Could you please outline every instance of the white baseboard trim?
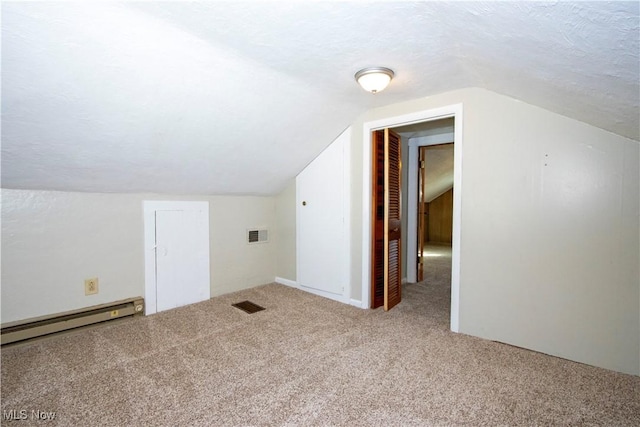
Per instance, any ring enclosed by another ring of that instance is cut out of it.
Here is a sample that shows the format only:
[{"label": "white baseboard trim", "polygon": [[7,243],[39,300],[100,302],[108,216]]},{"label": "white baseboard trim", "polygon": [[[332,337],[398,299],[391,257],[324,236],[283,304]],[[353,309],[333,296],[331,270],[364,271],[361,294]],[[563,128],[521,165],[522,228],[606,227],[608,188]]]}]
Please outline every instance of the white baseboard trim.
[{"label": "white baseboard trim", "polygon": [[336,301],[340,302],[344,304],[349,304],[349,298],[342,295],[329,292],[301,285],[297,288],[306,292]]},{"label": "white baseboard trim", "polygon": [[351,305],[360,308],[369,308],[367,307],[363,307],[361,301],[347,298],[343,296],[307,287],[303,286],[292,280],[279,277],[275,277],[274,282],[288,286],[305,291],[310,293],[337,301],[342,303]]},{"label": "white baseboard trim", "polygon": [[281,284],[292,287],[297,288],[299,288],[299,286],[297,282],[295,281],[279,277],[275,277],[275,282]]},{"label": "white baseboard trim", "polygon": [[350,305],[360,308],[366,309],[367,308],[362,305],[362,301],[360,300],[350,299]]}]

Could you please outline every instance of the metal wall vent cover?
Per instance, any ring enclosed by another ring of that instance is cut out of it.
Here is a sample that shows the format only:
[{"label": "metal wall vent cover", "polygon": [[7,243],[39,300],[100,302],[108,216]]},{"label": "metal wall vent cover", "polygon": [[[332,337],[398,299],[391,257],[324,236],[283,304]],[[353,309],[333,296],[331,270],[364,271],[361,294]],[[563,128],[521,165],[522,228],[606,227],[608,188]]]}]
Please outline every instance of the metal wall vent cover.
[{"label": "metal wall vent cover", "polygon": [[268,230],[266,229],[251,229],[247,231],[247,244],[265,243],[269,241]]}]

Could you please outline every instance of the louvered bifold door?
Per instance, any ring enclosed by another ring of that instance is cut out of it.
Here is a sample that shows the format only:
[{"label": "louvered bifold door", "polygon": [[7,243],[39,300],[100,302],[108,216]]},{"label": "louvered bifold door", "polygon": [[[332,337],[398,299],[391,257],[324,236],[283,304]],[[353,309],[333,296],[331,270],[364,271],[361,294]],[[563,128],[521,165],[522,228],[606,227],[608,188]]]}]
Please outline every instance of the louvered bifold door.
[{"label": "louvered bifold door", "polygon": [[385,226],[384,228],[385,219],[385,132],[381,130],[373,132],[372,157],[372,175],[373,179],[372,192],[372,249],[371,258],[372,262],[371,267],[371,308],[376,308],[384,305],[385,273]]},{"label": "louvered bifold door", "polygon": [[385,156],[384,169],[385,180],[384,205],[384,261],[384,311],[391,309],[401,301],[401,208],[402,204],[401,197],[401,155],[400,136],[385,128],[384,133]]}]

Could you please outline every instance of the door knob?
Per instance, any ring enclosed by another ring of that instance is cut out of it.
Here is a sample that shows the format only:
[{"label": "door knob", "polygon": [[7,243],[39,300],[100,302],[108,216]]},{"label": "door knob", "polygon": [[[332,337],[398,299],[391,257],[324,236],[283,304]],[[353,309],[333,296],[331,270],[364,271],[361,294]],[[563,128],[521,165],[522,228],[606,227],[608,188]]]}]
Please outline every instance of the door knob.
[{"label": "door knob", "polygon": [[303,206],[306,206],[307,204],[306,200],[305,202],[304,200],[302,203]]}]

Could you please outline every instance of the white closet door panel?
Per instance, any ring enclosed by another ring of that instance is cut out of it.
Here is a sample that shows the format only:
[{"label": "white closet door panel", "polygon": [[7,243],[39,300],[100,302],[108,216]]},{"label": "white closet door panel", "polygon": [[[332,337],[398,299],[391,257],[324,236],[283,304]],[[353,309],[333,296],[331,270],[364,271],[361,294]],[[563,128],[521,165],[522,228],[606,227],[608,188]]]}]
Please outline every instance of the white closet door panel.
[{"label": "white closet door panel", "polygon": [[345,140],[349,139],[346,131],[347,137],[341,136],[335,141],[297,177],[298,246],[297,250],[298,258],[297,284],[305,287],[342,296],[345,287],[346,259],[346,240],[344,222],[344,156]]},{"label": "white closet door panel", "polygon": [[156,215],[156,289],[157,311],[161,311],[205,300],[210,298],[209,268],[208,255],[208,227],[206,215],[203,211],[184,210],[167,211],[157,210]]}]

